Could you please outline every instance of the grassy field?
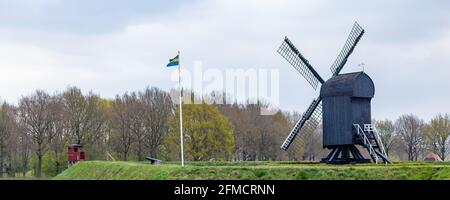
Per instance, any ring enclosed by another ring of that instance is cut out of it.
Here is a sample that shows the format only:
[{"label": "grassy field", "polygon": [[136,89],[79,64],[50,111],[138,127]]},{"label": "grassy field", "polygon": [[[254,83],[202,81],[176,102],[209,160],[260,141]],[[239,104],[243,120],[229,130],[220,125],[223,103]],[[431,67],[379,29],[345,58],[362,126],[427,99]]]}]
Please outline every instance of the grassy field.
[{"label": "grassy field", "polygon": [[314,163],[284,162],[198,162],[188,163],[184,168],[175,163],[171,163],[159,165],[152,165],[144,163],[127,162],[88,161],[79,163],[59,174],[53,179],[60,180],[68,179],[107,180],[177,180],[181,179],[188,180],[277,180],[381,180],[450,180],[450,162],[424,163],[426,162],[410,163],[398,163],[390,165],[372,164],[344,165],[329,165]]}]

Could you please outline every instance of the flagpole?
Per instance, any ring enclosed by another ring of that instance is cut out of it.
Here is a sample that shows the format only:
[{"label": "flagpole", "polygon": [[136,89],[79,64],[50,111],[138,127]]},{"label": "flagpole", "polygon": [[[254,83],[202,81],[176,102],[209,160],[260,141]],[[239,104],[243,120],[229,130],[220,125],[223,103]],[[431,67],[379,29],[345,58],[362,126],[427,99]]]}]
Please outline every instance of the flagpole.
[{"label": "flagpole", "polygon": [[[182,95],[181,78],[181,62],[178,63],[179,87],[179,107],[180,117],[179,115],[180,121],[180,142],[181,160],[181,164],[184,168],[184,158],[183,141],[183,131],[182,114]],[[178,56],[180,55],[180,51],[178,51]],[[180,57],[177,58],[180,59]]]}]

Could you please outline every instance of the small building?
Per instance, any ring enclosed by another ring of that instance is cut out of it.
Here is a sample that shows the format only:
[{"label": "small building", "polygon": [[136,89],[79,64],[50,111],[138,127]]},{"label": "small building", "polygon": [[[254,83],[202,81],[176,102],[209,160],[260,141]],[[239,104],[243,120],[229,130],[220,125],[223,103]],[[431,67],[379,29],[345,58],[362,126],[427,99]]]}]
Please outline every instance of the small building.
[{"label": "small building", "polygon": [[442,161],[442,160],[439,156],[432,152],[428,152],[424,158],[424,159],[422,160],[431,162],[436,161]]},{"label": "small building", "polygon": [[322,99],[323,115],[323,147],[331,147],[343,145],[347,145],[362,144],[362,141],[360,141],[356,131],[353,127],[353,124],[359,124],[362,126],[365,124],[371,124],[371,100],[374,96],[375,90],[374,84],[371,78],[363,72],[354,72],[356,73],[341,74],[333,77],[324,83],[321,88],[320,95]]},{"label": "small building", "polygon": [[68,162],[69,166],[74,164],[80,161],[82,161],[86,160],[87,156],[86,152],[82,151],[82,145],[78,144],[73,144],[68,146]]}]

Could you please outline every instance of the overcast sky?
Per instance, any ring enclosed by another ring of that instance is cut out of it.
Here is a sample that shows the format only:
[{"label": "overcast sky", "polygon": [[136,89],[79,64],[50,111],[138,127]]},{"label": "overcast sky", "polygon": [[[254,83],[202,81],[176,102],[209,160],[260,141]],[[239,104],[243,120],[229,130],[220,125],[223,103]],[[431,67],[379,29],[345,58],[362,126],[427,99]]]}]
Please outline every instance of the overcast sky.
[{"label": "overcast sky", "polygon": [[303,111],[317,94],[300,75],[275,52],[284,36],[288,36],[325,79],[330,77],[330,67],[343,45],[355,20],[365,28],[366,33],[342,72],[360,71],[358,64],[365,62],[365,71],[375,82],[376,92],[372,108],[374,117],[395,119],[402,114],[413,113],[426,120],[438,113],[450,113],[450,1],[400,1],[301,1],[227,0],[207,1],[89,0],[68,1],[58,0],[0,0],[0,66],[1,72],[0,95],[3,100],[14,103],[23,95],[27,95],[38,89],[43,89],[51,93],[64,90],[68,85],[81,87],[83,91],[91,90],[107,98],[126,91],[140,90],[148,86],[156,86],[167,90],[174,86],[170,78],[173,69],[164,68],[168,59],[174,56],[177,50],[181,50],[185,69],[193,66],[194,61],[202,61],[204,69],[257,68],[280,69],[280,105],[281,109]]}]

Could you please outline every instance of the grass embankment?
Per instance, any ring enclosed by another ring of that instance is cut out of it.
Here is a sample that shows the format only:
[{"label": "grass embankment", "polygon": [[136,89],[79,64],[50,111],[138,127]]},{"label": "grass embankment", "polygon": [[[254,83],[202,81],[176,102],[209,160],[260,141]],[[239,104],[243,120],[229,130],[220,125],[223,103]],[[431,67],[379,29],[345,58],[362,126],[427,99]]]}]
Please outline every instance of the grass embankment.
[{"label": "grass embankment", "polygon": [[390,165],[370,164],[348,165],[329,165],[313,163],[277,162],[203,162],[189,163],[184,167],[174,164],[151,165],[145,163],[125,162],[88,161],[79,163],[66,170],[54,178],[58,180],[63,179],[77,179],[136,180],[177,180],[181,179],[190,180],[208,180],[215,179],[217,180],[240,179],[260,180],[258,179],[273,180],[333,180],[337,179],[352,180],[437,180],[445,179],[450,180],[450,162],[426,163],[399,163]]}]

